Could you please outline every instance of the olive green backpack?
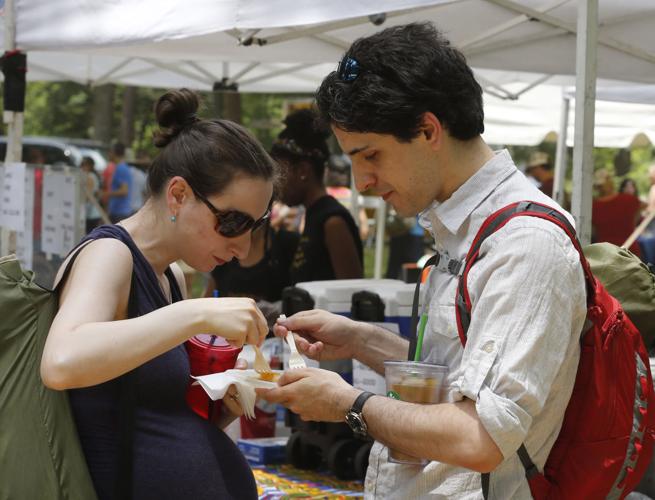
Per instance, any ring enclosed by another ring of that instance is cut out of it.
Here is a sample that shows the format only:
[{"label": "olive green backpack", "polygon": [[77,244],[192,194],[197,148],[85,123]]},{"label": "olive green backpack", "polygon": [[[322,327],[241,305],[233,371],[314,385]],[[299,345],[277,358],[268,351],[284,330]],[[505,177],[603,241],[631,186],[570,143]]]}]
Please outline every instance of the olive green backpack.
[{"label": "olive green backpack", "polygon": [[57,297],[55,292],[43,288],[35,283],[32,271],[23,271],[15,256],[0,257],[0,499],[93,500],[96,496],[80,444],[66,392],[47,389],[40,379],[40,363],[45,340],[57,309]]},{"label": "olive green backpack", "polygon": [[609,243],[597,243],[584,247],[583,251],[591,267],[593,273],[601,282],[610,294],[619,300],[624,310],[642,335],[646,347],[649,351],[654,347],[655,333],[655,276],[641,260],[627,249],[621,248]]}]

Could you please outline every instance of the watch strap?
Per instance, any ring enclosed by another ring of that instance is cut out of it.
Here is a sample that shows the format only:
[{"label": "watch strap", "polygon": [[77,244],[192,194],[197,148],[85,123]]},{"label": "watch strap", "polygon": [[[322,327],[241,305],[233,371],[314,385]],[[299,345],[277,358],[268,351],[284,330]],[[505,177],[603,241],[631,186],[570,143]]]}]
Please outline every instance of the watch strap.
[{"label": "watch strap", "polygon": [[367,400],[376,394],[370,392],[364,391],[357,397],[350,410],[357,413],[361,413],[364,405]]}]

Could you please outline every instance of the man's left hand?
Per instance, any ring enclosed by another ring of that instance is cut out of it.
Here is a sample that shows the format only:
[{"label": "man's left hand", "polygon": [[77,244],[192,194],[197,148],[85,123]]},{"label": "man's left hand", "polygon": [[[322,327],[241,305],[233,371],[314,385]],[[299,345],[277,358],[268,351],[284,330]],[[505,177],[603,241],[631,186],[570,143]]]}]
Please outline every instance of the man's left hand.
[{"label": "man's left hand", "polygon": [[256,389],[258,395],[269,402],[281,404],[300,416],[301,420],[308,421],[341,422],[357,397],[360,391],[349,385],[338,373],[316,368],[288,369],[278,380],[279,387],[271,389]]}]

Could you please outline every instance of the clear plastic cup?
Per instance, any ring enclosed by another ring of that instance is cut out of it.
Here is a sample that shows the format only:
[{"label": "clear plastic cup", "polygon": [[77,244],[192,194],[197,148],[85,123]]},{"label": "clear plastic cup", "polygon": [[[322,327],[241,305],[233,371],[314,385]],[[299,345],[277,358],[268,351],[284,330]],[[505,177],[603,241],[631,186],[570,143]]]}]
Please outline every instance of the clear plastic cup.
[{"label": "clear plastic cup", "polygon": [[[440,402],[443,383],[448,371],[446,366],[410,361],[384,361],[387,396],[407,402],[422,404],[435,404]],[[411,456],[399,451],[389,448],[389,461],[395,463],[421,465],[427,464],[429,460]]]}]

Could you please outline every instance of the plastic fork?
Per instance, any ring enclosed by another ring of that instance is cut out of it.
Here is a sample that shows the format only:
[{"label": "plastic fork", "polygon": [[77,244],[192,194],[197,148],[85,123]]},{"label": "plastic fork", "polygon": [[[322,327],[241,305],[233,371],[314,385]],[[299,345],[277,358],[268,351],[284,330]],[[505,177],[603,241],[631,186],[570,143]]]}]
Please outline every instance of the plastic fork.
[{"label": "plastic fork", "polygon": [[264,378],[267,376],[272,376],[273,373],[268,362],[262,353],[257,345],[252,345],[255,352],[255,357],[253,365],[254,370],[258,373]]},{"label": "plastic fork", "polygon": [[[298,351],[296,346],[293,332],[287,330],[286,340],[291,352],[289,357],[288,364],[290,369],[306,368],[306,363],[305,361]],[[286,319],[285,315],[281,315],[279,319]]]}]

